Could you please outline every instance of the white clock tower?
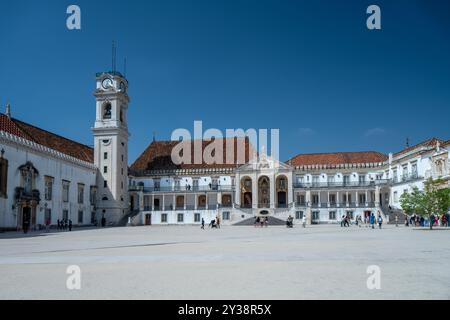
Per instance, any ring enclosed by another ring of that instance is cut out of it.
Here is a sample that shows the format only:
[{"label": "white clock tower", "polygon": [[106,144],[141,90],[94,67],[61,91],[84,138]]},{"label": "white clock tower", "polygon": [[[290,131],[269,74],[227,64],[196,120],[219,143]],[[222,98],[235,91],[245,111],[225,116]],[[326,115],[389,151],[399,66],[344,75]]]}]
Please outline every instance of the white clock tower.
[{"label": "white clock tower", "polygon": [[96,120],[93,130],[94,140],[94,162],[98,170],[97,179],[97,190],[96,213],[97,221],[101,222],[102,218],[106,218],[106,224],[118,222],[122,217],[128,213],[129,204],[128,195],[128,139],[129,135],[127,121],[127,115],[129,99],[127,92],[128,86],[128,82],[123,75],[118,72],[104,72],[96,74],[96,88],[94,95],[96,98]]}]

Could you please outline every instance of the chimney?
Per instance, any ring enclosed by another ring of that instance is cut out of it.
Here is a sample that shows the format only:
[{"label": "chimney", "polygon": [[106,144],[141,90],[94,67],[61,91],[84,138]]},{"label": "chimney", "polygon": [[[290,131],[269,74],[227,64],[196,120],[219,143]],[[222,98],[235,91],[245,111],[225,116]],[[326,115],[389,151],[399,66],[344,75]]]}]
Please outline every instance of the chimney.
[{"label": "chimney", "polygon": [[11,118],[10,105],[8,102],[6,105],[5,115],[9,118]]}]

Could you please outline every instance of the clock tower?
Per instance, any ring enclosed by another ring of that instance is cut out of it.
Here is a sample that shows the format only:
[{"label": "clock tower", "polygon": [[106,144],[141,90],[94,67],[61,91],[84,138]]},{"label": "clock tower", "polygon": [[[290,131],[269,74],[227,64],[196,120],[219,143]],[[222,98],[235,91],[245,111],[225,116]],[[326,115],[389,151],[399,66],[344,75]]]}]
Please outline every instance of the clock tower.
[{"label": "clock tower", "polygon": [[94,141],[94,163],[98,170],[97,177],[97,184],[96,215],[97,221],[101,222],[103,216],[106,220],[106,223],[116,223],[129,211],[128,188],[128,140],[129,136],[127,118],[128,105],[130,101],[127,92],[128,86],[128,82],[123,75],[115,71],[97,73],[96,78],[96,89],[94,93],[96,100],[96,121],[93,129]]}]

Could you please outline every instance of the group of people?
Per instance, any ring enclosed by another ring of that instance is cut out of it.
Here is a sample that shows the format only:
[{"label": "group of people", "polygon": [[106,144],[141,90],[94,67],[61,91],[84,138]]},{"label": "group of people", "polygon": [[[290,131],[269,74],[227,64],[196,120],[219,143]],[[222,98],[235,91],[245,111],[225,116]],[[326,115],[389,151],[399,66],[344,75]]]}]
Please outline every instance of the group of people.
[{"label": "group of people", "polygon": [[[380,212],[378,212],[377,216],[372,212],[371,214],[364,217],[364,222],[360,214],[355,219],[355,225],[359,227],[363,227],[363,223],[366,227],[372,227],[370,228],[375,229],[375,224],[378,224],[379,229],[382,229],[383,219]],[[351,217],[348,215],[343,215],[341,221],[341,227],[349,227],[351,223]]]},{"label": "group of people", "polygon": [[261,217],[257,216],[259,217],[255,217],[254,226],[256,227],[260,226],[261,227],[268,227],[268,217]]},{"label": "group of people", "polygon": [[[430,223],[432,223],[432,226],[438,226],[447,227],[449,226],[450,214],[446,213],[439,216],[440,215],[431,215],[430,219],[425,218],[421,216],[415,214],[410,216],[406,215],[405,216],[405,226],[409,227],[410,225],[413,226],[420,227],[429,226]],[[398,218],[396,215],[396,223],[398,226]]]},{"label": "group of people", "polygon": [[57,228],[58,230],[67,231],[67,230],[72,231],[73,224],[71,219],[65,219],[59,220],[58,218],[57,223]]},{"label": "group of people", "polygon": [[[294,219],[290,214],[288,218],[287,217],[286,226],[289,228],[293,228],[293,225]],[[306,228],[306,224],[307,220],[306,215],[303,215],[301,219],[302,221],[302,227],[305,228]]]},{"label": "group of people", "polygon": [[[216,218],[210,221],[209,226],[209,228],[213,228],[220,229],[220,217],[218,216],[216,216]],[[201,229],[205,230],[205,222],[204,218],[202,218],[201,223]]]}]

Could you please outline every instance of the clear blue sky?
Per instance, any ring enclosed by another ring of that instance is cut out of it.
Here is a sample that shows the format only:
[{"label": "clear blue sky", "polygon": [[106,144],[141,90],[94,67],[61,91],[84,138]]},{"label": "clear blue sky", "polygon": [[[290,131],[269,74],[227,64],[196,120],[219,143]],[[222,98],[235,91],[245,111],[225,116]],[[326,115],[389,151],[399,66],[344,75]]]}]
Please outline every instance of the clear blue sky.
[{"label": "clear blue sky", "polygon": [[[206,128],[280,128],[280,153],[283,160],[298,153],[375,150],[383,152],[399,151],[408,136],[412,144],[433,136],[450,139],[450,2],[434,0],[344,1],[245,0],[73,1],[0,1],[0,103],[3,107],[10,100],[14,117],[92,146],[91,128],[95,117],[94,85],[95,72],[111,69],[111,43],[114,38],[118,43],[118,70],[122,69],[122,60],[126,55],[128,62],[127,75],[130,85],[131,102],[129,111],[130,143],[130,162],[135,160],[152,139],[152,132],[156,131],[158,139],[168,139],[175,128],[192,128],[194,120],[202,120]],[[369,31],[366,27],[366,7],[371,4],[379,4],[382,12],[382,31]],[[71,4],[80,5],[82,14],[82,31],[69,31],[66,27],[66,7]]]}]

